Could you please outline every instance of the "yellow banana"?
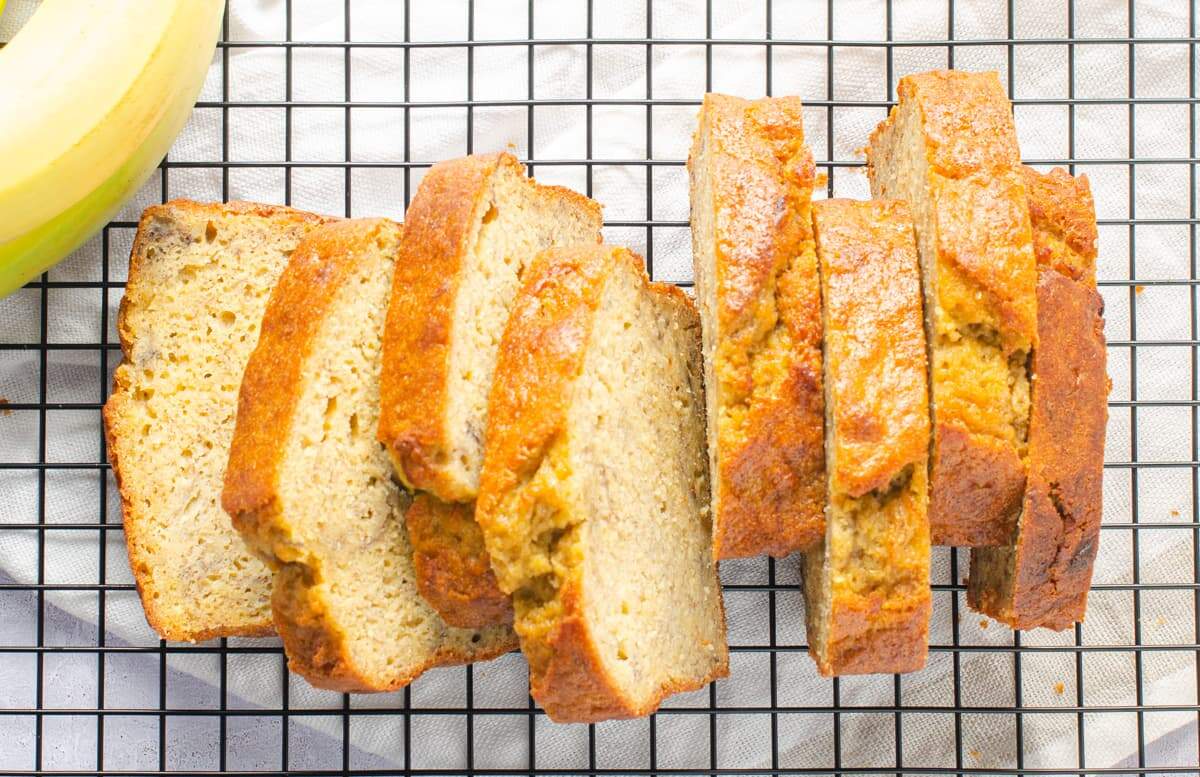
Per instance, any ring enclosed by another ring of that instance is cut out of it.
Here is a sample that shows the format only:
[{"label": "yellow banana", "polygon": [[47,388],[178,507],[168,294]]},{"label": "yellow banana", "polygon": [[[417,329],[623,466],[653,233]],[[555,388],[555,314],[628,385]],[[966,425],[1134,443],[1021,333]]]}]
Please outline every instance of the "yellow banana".
[{"label": "yellow banana", "polygon": [[15,38],[0,50],[0,297],[19,287],[74,250],[107,221],[155,169],[188,118],[212,58],[225,0],[45,0]]}]

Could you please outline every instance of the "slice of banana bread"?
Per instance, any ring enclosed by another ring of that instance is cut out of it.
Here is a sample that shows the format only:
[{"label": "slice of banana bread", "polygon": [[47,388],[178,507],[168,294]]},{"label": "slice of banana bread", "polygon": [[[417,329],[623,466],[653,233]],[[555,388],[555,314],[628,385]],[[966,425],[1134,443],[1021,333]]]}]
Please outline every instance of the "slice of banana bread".
[{"label": "slice of banana bread", "polygon": [[1025,167],[1038,268],[1038,348],[1034,354],[1028,481],[1017,532],[1010,544],[1000,548],[973,548],[967,594],[969,606],[1017,629],[1041,627],[1062,630],[1083,619],[1098,545],[1102,512],[1102,482],[1109,383],[1107,376],[1102,299],[1095,289],[1096,227],[1093,201],[1086,177],[1074,178],[1059,168],[1046,175]]},{"label": "slice of banana bread", "polygon": [[299,241],[328,219],[292,209],[248,203],[204,204],[179,200],[146,209],[139,224],[118,321],[124,359],[115,372],[113,390],[104,410],[108,452],[121,494],[129,559],[149,624],[165,639],[193,641],[232,635],[264,635],[271,632],[269,569],[249,551],[218,504],[234,422],[238,388],[246,363],[258,339],[260,321],[271,289]]},{"label": "slice of banana bread", "polygon": [[717,559],[767,554],[782,556],[820,541],[824,528],[825,483],[823,475],[820,295],[810,213],[814,176],[813,156],[804,142],[800,101],[793,97],[748,100],[709,93],[703,103],[688,162],[691,185],[691,218],[696,294],[703,326],[707,397],[708,448],[711,459],[714,548]]},{"label": "slice of banana bread", "polygon": [[542,249],[555,244],[600,242],[601,213],[598,203],[567,189],[536,184],[512,155],[502,153],[467,157],[438,163],[427,172],[406,214],[406,224],[385,330],[379,439],[387,445],[400,478],[410,487],[430,491],[444,501],[470,501],[476,494],[483,453],[486,405],[496,358],[496,350],[525,265]]},{"label": "slice of banana bread", "polygon": [[530,667],[531,692],[555,722],[583,722],[648,714],[670,693],[694,689],[728,673],[728,658],[721,590],[711,550],[699,321],[693,303],[675,287],[649,282],[639,258],[624,248],[578,246],[542,252],[527,273],[502,340],[489,408],[488,439],[476,513],[501,587],[514,595],[515,626]]},{"label": "slice of banana bread", "polygon": [[246,369],[239,397],[237,418],[222,503],[247,541],[275,569],[272,610],[292,668],[316,686],[345,691],[384,691],[402,687],[430,666],[489,658],[511,649],[516,641],[506,626],[477,631],[450,628],[418,594],[404,516],[407,499],[392,480],[388,454],[376,440],[382,331],[402,227],[382,219],[365,219],[332,224],[312,233],[297,248],[273,292],[262,324],[262,335]]},{"label": "slice of banana bread", "polygon": [[465,628],[480,628],[496,624],[512,624],[513,612],[510,597],[499,589],[484,543],[482,532],[474,518],[475,503],[446,503],[427,493],[417,493],[407,513],[406,520],[413,548],[414,568],[418,590],[449,625]]},{"label": "slice of banana bread", "polygon": [[901,78],[898,87],[899,103],[871,136],[868,150],[868,170],[874,197],[906,199],[913,209],[925,294],[926,333],[930,352],[931,414],[933,433],[929,513],[932,540],[935,545],[992,546],[1010,542],[1024,491],[1030,408],[1028,362],[1036,343],[1036,272],[1025,183],[1009,101],[996,74],[936,71]]},{"label": "slice of banana bread", "polygon": [[825,426],[829,500],[825,540],[805,555],[804,576],[809,649],[823,675],[911,672],[924,666],[931,606],[929,529],[927,507],[928,402],[920,275],[911,217],[906,202],[893,200],[827,200],[813,204],[814,231],[821,272],[824,318]]}]

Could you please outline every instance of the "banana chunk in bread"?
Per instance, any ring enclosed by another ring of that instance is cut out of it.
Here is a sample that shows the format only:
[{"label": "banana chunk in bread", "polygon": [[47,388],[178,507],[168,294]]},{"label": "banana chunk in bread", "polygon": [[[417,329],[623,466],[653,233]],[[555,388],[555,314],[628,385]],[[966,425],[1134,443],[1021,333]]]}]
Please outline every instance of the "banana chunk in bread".
[{"label": "banana chunk in bread", "polygon": [[422,595],[449,625],[465,628],[479,628],[496,624],[512,624],[513,612],[510,597],[499,589],[484,543],[482,532],[474,518],[475,503],[446,503],[427,493],[417,493],[406,516],[412,546],[417,587]]},{"label": "banana chunk in bread", "polygon": [[238,386],[257,337],[269,293],[298,242],[328,219],[288,208],[245,203],[205,204],[179,200],[146,209],[138,226],[118,322],[124,360],[115,370],[113,391],[103,410],[108,452],[120,489],[129,559],[149,624],[165,639],[195,641],[218,637],[267,635],[273,631],[269,604],[271,572],[249,551],[218,503],[234,424]]},{"label": "banana chunk in bread", "polygon": [[1083,619],[1099,540],[1102,512],[1102,482],[1109,383],[1107,376],[1102,299],[1094,287],[1097,231],[1091,191],[1085,176],[1074,178],[1059,168],[1046,175],[1025,167],[1038,268],[1038,348],[1034,354],[1028,480],[1017,531],[1011,543],[999,548],[973,548],[967,594],[969,606],[1017,629],[1041,627],[1062,630]]},{"label": "banana chunk in bread", "polygon": [[542,249],[558,244],[600,242],[601,213],[598,203],[565,188],[536,184],[511,154],[476,155],[438,163],[428,170],[408,210],[384,337],[384,361],[379,439],[388,446],[398,475],[409,487],[429,491],[445,502],[469,501],[475,498],[483,455],[486,407],[499,341],[525,265]]},{"label": "banana chunk in bread", "polygon": [[1010,542],[1024,492],[1030,407],[1028,361],[1036,345],[1036,271],[1026,190],[1009,102],[996,74],[935,71],[901,78],[898,87],[899,103],[871,135],[868,151],[868,169],[873,197],[907,199],[913,211],[925,294],[926,332],[930,355],[931,416],[933,432],[929,517],[933,545],[994,546]]},{"label": "banana chunk in bread", "polygon": [[804,140],[800,100],[791,97],[750,100],[709,93],[704,101],[689,158],[692,239],[697,301],[702,318],[706,374],[708,446],[711,459],[714,549],[717,559],[769,554],[780,557],[818,542],[823,534],[825,493],[822,424],[820,286],[813,244],[810,204],[814,182],[814,162]]},{"label": "banana chunk in bread", "polygon": [[388,455],[377,439],[382,332],[402,227],[380,218],[330,224],[312,233],[295,251],[271,296],[262,326],[262,335],[244,374],[222,503],[249,544],[275,569],[271,608],[292,669],[319,687],[345,691],[386,691],[404,686],[428,667],[491,658],[514,647],[515,639],[508,627],[472,630],[450,628],[418,594],[405,518],[408,498],[393,481]]},{"label": "banana chunk in bread", "polygon": [[924,666],[931,606],[929,529],[927,511],[928,402],[920,275],[911,217],[906,202],[893,200],[826,200],[813,204],[813,222],[822,280],[825,342],[824,353],[828,500],[825,540],[805,555],[804,576],[809,649],[823,675],[909,672]]},{"label": "banana chunk in bread", "polygon": [[476,514],[501,588],[513,594],[516,630],[530,667],[531,693],[555,722],[587,722],[649,714],[670,693],[695,689],[729,672],[721,590],[711,549],[699,322],[693,303],[674,286],[649,282],[639,258],[624,248],[577,246],[542,252],[527,272],[502,341],[489,408],[488,441]]}]

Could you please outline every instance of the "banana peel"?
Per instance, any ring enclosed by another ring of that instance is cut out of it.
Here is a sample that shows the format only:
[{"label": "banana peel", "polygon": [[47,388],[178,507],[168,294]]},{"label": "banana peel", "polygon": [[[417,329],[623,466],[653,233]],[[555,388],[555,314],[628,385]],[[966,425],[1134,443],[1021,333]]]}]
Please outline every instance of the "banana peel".
[{"label": "banana peel", "polygon": [[45,0],[15,38],[0,51],[0,297],[8,294],[66,256],[102,227],[152,174],[188,118],[212,60],[225,0]]}]

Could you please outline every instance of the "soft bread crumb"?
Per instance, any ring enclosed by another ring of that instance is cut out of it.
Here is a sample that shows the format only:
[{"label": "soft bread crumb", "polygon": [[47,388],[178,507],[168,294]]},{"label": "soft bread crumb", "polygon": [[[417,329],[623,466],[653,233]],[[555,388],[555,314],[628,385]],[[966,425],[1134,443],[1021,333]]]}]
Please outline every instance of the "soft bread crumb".
[{"label": "soft bread crumb", "polygon": [[150,625],[165,639],[193,641],[229,635],[264,635],[273,631],[269,603],[271,580],[268,568],[248,550],[218,503],[234,421],[240,379],[259,335],[259,325],[271,289],[299,240],[328,219],[287,208],[238,203],[204,205],[187,201],[176,201],[145,210],[134,242],[129,275],[118,321],[124,359],[115,372],[113,392],[104,410],[109,455],[120,487],[130,562]]},{"label": "soft bread crumb", "polygon": [[728,671],[720,587],[710,548],[698,319],[690,301],[675,288],[648,283],[639,258],[623,249],[583,246],[543,252],[529,272],[503,339],[489,411],[489,442],[477,512],[501,587],[514,594],[517,631],[530,664],[532,693],[556,722],[590,721],[647,714],[669,693],[697,688]]}]

